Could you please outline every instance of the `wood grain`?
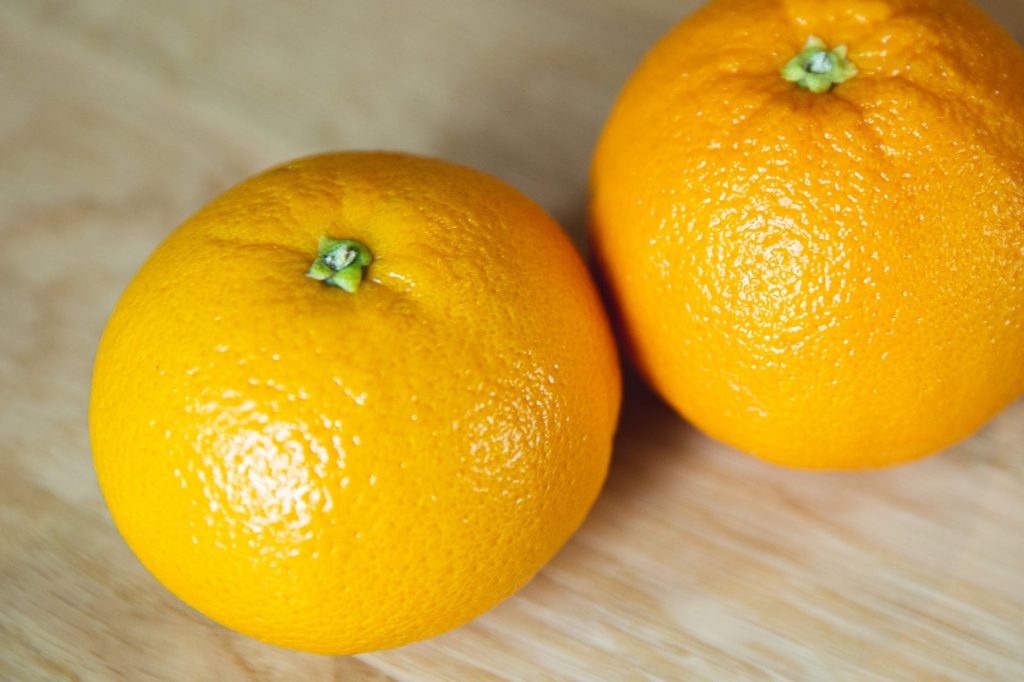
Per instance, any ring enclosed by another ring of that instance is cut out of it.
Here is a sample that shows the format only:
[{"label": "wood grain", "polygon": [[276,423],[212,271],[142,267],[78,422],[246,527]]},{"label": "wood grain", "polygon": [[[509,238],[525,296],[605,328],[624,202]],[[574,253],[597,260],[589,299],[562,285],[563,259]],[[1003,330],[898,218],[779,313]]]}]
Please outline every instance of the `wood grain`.
[{"label": "wood grain", "polygon": [[[1012,406],[976,436],[940,456],[894,470],[854,475],[798,473],[774,468],[720,447],[683,424],[637,383],[631,383],[609,483],[583,529],[542,573],[517,595],[464,628],[422,644],[356,658],[323,658],[280,650],[231,633],[177,602],[141,567],[118,536],[102,503],[90,464],[86,417],[91,360],[103,323],[119,293],[148,252],[184,217],[237,180],[282,159],[333,148],[391,148],[440,155],[492,171],[541,201],[580,242],[590,148],[616,92],[646,47],[695,4],[665,0],[376,1],[272,3],[9,0],[0,6],[0,244],[0,678],[7,680],[576,679],[1024,679],[1024,402]],[[1024,0],[992,0],[982,3],[1020,39],[1024,37]]]}]

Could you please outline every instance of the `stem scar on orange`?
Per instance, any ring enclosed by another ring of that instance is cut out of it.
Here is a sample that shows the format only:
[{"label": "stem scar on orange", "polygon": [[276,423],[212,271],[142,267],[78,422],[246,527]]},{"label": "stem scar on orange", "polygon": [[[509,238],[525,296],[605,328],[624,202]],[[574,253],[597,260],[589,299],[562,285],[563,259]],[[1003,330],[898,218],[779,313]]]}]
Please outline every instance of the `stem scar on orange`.
[{"label": "stem scar on orange", "polygon": [[643,375],[678,411],[706,433],[749,453],[793,468],[856,469],[889,465],[926,455],[968,436],[1024,391],[1024,55],[1012,39],[979,10],[963,0],[714,0],[667,34],[650,52],[620,95],[596,149],[592,170],[591,233],[593,248],[620,317],[628,352]]},{"label": "stem scar on orange", "polygon": [[344,654],[397,646],[446,631],[485,611],[528,581],[579,526],[604,482],[620,400],[620,375],[610,329],[587,271],[565,234],[539,207],[510,187],[483,173],[441,161],[400,154],[348,153],[305,158],[267,171],[226,192],[182,225],[155,251],[122,295],[103,335],[93,372],[90,424],[96,472],[116,524],[141,561],[173,593],[218,622],[273,644],[319,653]]}]

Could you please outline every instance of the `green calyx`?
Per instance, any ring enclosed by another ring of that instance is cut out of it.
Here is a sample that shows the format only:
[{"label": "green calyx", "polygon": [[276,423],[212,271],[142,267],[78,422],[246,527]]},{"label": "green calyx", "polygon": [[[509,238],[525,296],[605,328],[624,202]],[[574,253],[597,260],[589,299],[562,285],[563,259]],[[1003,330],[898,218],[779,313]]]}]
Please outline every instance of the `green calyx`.
[{"label": "green calyx", "polygon": [[318,245],[318,255],[305,275],[330,286],[338,287],[349,293],[355,293],[361,284],[366,268],[373,262],[373,256],[365,245],[355,240],[335,239],[325,235],[320,237]]},{"label": "green calyx", "polygon": [[826,93],[835,85],[849,80],[858,73],[857,67],[847,59],[848,50],[846,45],[840,45],[830,51],[825,42],[816,36],[811,35],[808,39],[803,51],[787,63],[780,71],[783,78],[815,93]]}]

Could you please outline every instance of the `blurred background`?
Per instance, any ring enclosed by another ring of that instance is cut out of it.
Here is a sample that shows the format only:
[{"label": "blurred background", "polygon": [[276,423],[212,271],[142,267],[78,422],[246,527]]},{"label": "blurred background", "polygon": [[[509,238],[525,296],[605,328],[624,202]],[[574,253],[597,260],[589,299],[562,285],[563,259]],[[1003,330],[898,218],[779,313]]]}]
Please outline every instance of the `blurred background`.
[{"label": "blurred background", "polygon": [[[226,188],[273,163],[331,149],[391,149],[437,155],[487,170],[520,188],[550,211],[582,246],[591,148],[618,90],[650,44],[699,3],[679,0],[344,0],[335,2],[58,0],[1,0],[0,10],[0,386],[0,678],[13,680],[106,679],[622,679],[643,672],[662,679],[868,678],[1024,680],[1024,409],[1018,402],[977,437],[937,458],[894,470],[854,476],[789,473],[740,456],[695,433],[634,384],[607,489],[581,533],[527,589],[470,625],[427,643],[357,659],[325,659],[278,650],[228,632],[185,607],[149,577],[120,540],[102,504],[90,464],[86,419],[91,362],[100,332],[118,294],[153,247],[183,219]],[[1024,37],[1024,0],[984,0],[980,3],[1020,40]]]},{"label": "blurred background", "polygon": [[[50,198],[55,188],[99,199],[90,180],[110,172],[125,181],[103,187],[124,202],[133,191],[159,202],[179,202],[163,222],[166,231],[223,188],[256,171],[284,159],[330,149],[396,149],[442,156],[495,173],[522,189],[576,231],[581,223],[589,155],[613,97],[648,46],[694,4],[648,0],[636,2],[486,2],[481,0],[288,3],[278,2],[8,2],[4,3],[5,81],[21,95],[4,107],[4,128],[22,142],[7,171]],[[68,157],[88,157],[95,174],[84,177]]]}]

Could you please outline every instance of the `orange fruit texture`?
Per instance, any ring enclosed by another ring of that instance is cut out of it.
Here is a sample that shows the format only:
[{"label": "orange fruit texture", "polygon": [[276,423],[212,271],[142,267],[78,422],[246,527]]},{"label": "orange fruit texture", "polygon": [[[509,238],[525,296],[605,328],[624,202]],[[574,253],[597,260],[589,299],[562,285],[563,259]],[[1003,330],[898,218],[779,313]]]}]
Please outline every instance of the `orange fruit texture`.
[{"label": "orange fruit texture", "polygon": [[[442,161],[400,154],[346,153],[307,158],[273,168],[226,192],[183,224],[158,247],[123,293],[104,332],[95,363],[90,418],[96,475],[117,526],[143,564],[171,591],[211,619],[276,645],[325,654],[346,654],[396,646],[444,632],[482,613],[528,581],[580,525],[605,479],[620,401],[620,376],[610,328],[586,268],[557,224],[529,199],[491,176]],[[372,254],[372,263],[342,249],[326,272],[323,236],[356,241]],[[345,284],[355,293],[326,283],[335,273],[355,273]]]},{"label": "orange fruit texture", "polygon": [[591,240],[621,322],[629,354],[648,381],[686,418],[712,436],[760,458],[802,469],[859,469],[893,464],[931,453],[971,434],[1024,390],[1024,54],[1011,38],[976,7],[959,0],[714,0],[673,29],[648,54],[620,95],[598,144],[592,168]]}]

